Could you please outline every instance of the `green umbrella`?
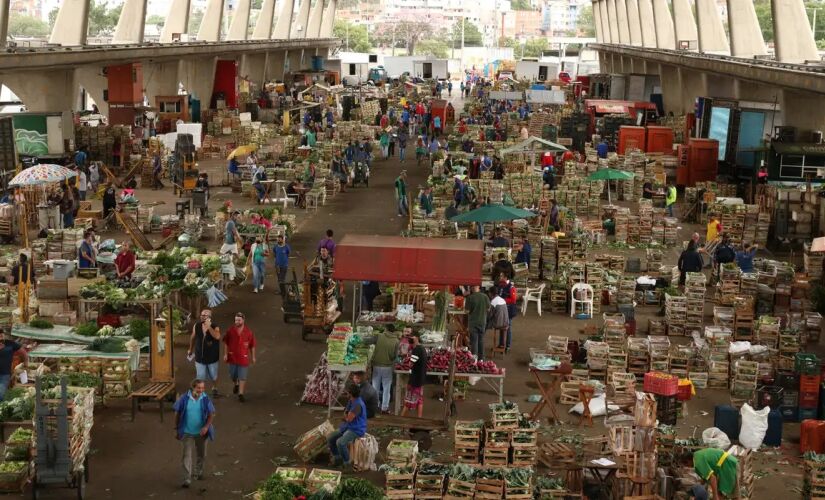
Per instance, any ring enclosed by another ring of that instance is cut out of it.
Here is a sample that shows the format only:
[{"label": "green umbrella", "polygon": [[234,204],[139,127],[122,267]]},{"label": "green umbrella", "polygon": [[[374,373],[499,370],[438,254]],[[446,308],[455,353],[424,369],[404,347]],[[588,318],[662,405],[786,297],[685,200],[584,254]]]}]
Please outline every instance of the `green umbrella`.
[{"label": "green umbrella", "polygon": [[451,222],[474,222],[478,223],[497,222],[534,217],[537,215],[530,211],[499,204],[488,204],[474,210],[455,216],[450,219]]},{"label": "green umbrella", "polygon": [[609,168],[598,170],[590,175],[587,179],[589,181],[593,181],[604,180],[608,181],[608,202],[611,203],[610,188],[609,180],[632,180],[635,175],[631,172]]}]

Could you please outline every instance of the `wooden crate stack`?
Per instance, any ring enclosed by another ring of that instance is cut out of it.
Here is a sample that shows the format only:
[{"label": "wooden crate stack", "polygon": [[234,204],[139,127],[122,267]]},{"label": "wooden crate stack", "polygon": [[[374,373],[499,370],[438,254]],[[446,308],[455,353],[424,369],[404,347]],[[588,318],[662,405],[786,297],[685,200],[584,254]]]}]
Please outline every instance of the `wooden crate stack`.
[{"label": "wooden crate stack", "polygon": [[415,477],[416,465],[413,464],[399,468],[397,471],[385,471],[385,493],[387,498],[391,500],[412,500],[416,497],[415,492]]},{"label": "wooden crate stack", "polygon": [[[504,467],[508,465],[509,457],[509,451],[514,429],[509,427],[505,428],[497,427],[493,424],[485,427],[484,437],[483,462],[484,466],[499,466]],[[516,421],[516,427],[519,422]]]},{"label": "wooden crate stack", "polygon": [[733,307],[721,306],[714,306],[713,311],[713,318],[714,326],[730,329],[732,332],[735,326],[735,310]]},{"label": "wooden crate stack", "polygon": [[738,266],[734,263],[729,263],[720,265],[720,283],[717,289],[717,302],[723,305],[732,305],[734,297],[739,293],[740,287],[740,278],[741,272]]},{"label": "wooden crate stack", "polygon": [[759,363],[755,361],[747,361],[743,359],[739,359],[734,362],[732,372],[730,387],[731,403],[736,406],[740,406],[745,403],[753,404],[757,386],[757,380],[759,372]]},{"label": "wooden crate stack", "polygon": [[587,364],[589,372],[589,378],[605,381],[606,379],[609,356],[609,345],[605,342],[590,342],[587,353]]},{"label": "wooden crate stack", "polygon": [[819,343],[821,333],[822,315],[816,312],[806,311],[804,314],[806,337],[808,343]]},{"label": "wooden crate stack", "polygon": [[417,463],[418,447],[418,441],[412,440],[393,439],[387,446],[386,451],[386,462],[398,466],[402,466],[411,465]]},{"label": "wooden crate stack", "polygon": [[604,314],[603,339],[611,348],[623,348],[626,346],[627,338],[627,329],[624,315],[620,313],[616,314]]},{"label": "wooden crate stack", "polygon": [[662,250],[655,248],[646,248],[646,259],[647,269],[648,273],[653,272],[658,272],[661,267],[662,263]]},{"label": "wooden crate stack", "polygon": [[653,215],[653,207],[649,200],[643,199],[639,201],[639,207],[638,209],[639,221],[638,225],[639,229],[639,239],[640,243],[652,243],[652,231],[654,218]]},{"label": "wooden crate stack", "polygon": [[778,364],[777,369],[784,371],[792,371],[794,368],[794,362],[796,354],[801,352],[800,339],[800,332],[792,330],[782,330],[779,335],[778,354]]},{"label": "wooden crate stack", "polygon": [[687,378],[691,368],[692,351],[689,346],[688,346],[673,345],[669,352],[669,373],[670,373],[681,378]]},{"label": "wooden crate stack", "polygon": [[688,334],[695,330],[701,330],[704,325],[704,316],[705,294],[707,283],[705,273],[687,273],[685,286],[686,308],[685,333]]},{"label": "wooden crate stack", "polygon": [[[503,477],[495,478],[485,478],[477,477],[475,483],[475,500],[500,500],[504,494],[504,481]],[[499,473],[500,476],[503,476],[503,471],[498,468],[495,472]]]},{"label": "wooden crate stack", "polygon": [[713,360],[708,360],[708,373],[707,388],[723,389],[727,389],[729,385],[729,367],[730,363],[727,361]]},{"label": "wooden crate stack", "polygon": [[616,372],[626,372],[628,359],[628,355],[626,349],[623,347],[615,347],[611,346],[609,352],[607,372],[607,376],[608,378],[612,377],[612,374]]},{"label": "wooden crate stack", "polygon": [[685,323],[687,316],[687,297],[683,296],[679,296],[669,293],[665,293],[665,317],[667,324],[667,334],[671,336],[681,336],[685,335]]},{"label": "wooden crate stack", "polygon": [[482,439],[482,432],[484,428],[484,422],[480,420],[476,421],[456,421],[454,429],[454,455],[456,462],[463,463],[475,464],[479,463]]},{"label": "wooden crate stack", "polygon": [[734,298],[734,312],[735,316],[733,332],[734,341],[748,341],[752,342],[755,340],[754,333],[754,303],[753,296],[738,296]]},{"label": "wooden crate stack", "polygon": [[656,319],[650,318],[648,321],[648,335],[656,335],[658,336],[667,334],[667,322],[663,319]]},{"label": "wooden crate stack", "polygon": [[527,485],[511,483],[507,478],[505,478],[504,493],[504,498],[510,500],[531,500],[534,498],[533,483],[533,472],[532,468],[524,468],[530,474],[530,480]]},{"label": "wooden crate stack", "polygon": [[524,418],[520,418],[518,428],[512,431],[512,436],[511,445],[512,451],[510,464],[514,466],[527,466],[531,467],[535,465],[538,457],[538,434],[539,422],[529,420]]},{"label": "wooden crate stack", "polygon": [[541,269],[543,278],[548,279],[555,274],[557,266],[557,239],[553,237],[543,237],[541,240]]},{"label": "wooden crate stack", "polygon": [[599,314],[601,311],[602,289],[605,278],[605,271],[603,267],[593,263],[587,263],[586,268],[586,283],[592,286],[594,291],[593,298],[593,314]]},{"label": "wooden crate stack", "polygon": [[650,360],[650,370],[667,372],[669,369],[669,354],[671,346],[670,339],[666,336],[661,335],[657,336],[648,336],[648,344]]},{"label": "wooden crate stack", "polygon": [[627,338],[627,372],[635,375],[637,379],[641,380],[649,369],[649,354],[646,339],[642,338]]},{"label": "wooden crate stack", "polygon": [[415,479],[415,498],[418,500],[441,500],[444,496],[445,473],[431,473],[431,464],[437,470],[445,470],[446,466],[427,461],[422,461],[418,468]]},{"label": "wooden crate stack", "polygon": [[567,289],[563,283],[554,283],[550,290],[550,304],[551,312],[561,314],[566,314],[567,310]]},{"label": "wooden crate stack", "polygon": [[615,222],[615,241],[622,243],[628,243],[628,234],[630,213],[629,208],[621,207],[616,211]]},{"label": "wooden crate stack", "polygon": [[820,500],[825,499],[825,463],[811,460],[805,460],[803,488],[809,492],[807,498],[811,500]]},{"label": "wooden crate stack", "polygon": [[636,282],[632,277],[623,277],[618,281],[617,298],[617,305],[631,305],[633,302],[635,292]]},{"label": "wooden crate stack", "polygon": [[664,246],[670,247],[677,245],[678,231],[678,223],[677,219],[669,218],[664,218]]},{"label": "wooden crate stack", "polygon": [[546,344],[546,353],[563,361],[570,361],[570,356],[568,350],[569,337],[563,337],[550,335],[547,339]]}]

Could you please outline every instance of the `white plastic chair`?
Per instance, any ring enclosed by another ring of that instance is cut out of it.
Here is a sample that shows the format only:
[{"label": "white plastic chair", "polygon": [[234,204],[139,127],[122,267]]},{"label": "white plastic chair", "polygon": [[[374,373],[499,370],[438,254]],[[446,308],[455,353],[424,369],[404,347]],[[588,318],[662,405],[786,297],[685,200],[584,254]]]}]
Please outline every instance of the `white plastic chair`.
[{"label": "white plastic chair", "polygon": [[542,296],[546,286],[546,283],[542,283],[539,287],[535,288],[526,288],[523,295],[522,310],[522,316],[526,315],[526,312],[529,302],[536,302],[537,306],[538,315],[541,316],[542,314],[542,303],[541,305]]},{"label": "white plastic chair", "polygon": [[286,187],[281,187],[283,194],[283,200],[284,208],[285,210],[290,202],[291,202],[293,206],[297,203],[298,198],[298,194],[293,194],[291,195],[287,193]]},{"label": "white plastic chair", "polygon": [[592,318],[593,314],[593,302],[595,293],[593,287],[585,283],[575,283],[571,290],[571,304],[570,317],[574,317],[576,313],[578,304],[583,304],[584,308],[583,312]]}]

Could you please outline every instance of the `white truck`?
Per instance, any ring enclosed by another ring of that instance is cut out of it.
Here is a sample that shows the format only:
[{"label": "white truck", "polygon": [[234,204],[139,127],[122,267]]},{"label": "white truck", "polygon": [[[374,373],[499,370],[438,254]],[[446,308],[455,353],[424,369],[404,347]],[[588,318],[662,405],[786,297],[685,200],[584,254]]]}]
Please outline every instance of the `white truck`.
[{"label": "white truck", "polygon": [[558,75],[558,64],[533,60],[521,60],[516,63],[516,78],[540,82],[557,80]]},{"label": "white truck", "polygon": [[413,75],[425,79],[435,79],[444,80],[449,79],[449,72],[448,67],[449,63],[448,59],[425,59],[423,60],[417,60],[413,61],[414,69]]}]

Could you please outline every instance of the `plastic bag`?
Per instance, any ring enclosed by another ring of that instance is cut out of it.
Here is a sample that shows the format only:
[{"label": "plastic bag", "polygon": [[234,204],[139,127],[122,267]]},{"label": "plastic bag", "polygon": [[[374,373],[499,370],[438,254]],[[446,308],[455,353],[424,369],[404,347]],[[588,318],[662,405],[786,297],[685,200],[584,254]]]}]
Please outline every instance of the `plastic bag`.
[{"label": "plastic bag", "polygon": [[[589,405],[590,412],[593,417],[604,416],[606,412],[605,401],[605,396],[601,395],[591,399]],[[581,415],[583,412],[583,403],[579,402],[570,409],[568,413],[575,413]],[[610,411],[616,411],[620,409],[617,405],[609,405]]]},{"label": "plastic bag", "polygon": [[350,443],[349,447],[353,469],[357,471],[376,470],[375,459],[379,450],[376,438],[366,433],[364,436]]},{"label": "plastic bag", "polygon": [[702,436],[703,443],[710,447],[726,450],[731,446],[731,442],[728,436],[718,428],[714,427],[710,427],[703,431]]},{"label": "plastic bag", "polygon": [[740,410],[741,418],[741,425],[739,437],[739,441],[742,446],[751,449],[758,449],[762,444],[768,428],[768,416],[770,411],[770,407],[766,407],[758,411],[753,409],[749,404],[745,403]]}]

